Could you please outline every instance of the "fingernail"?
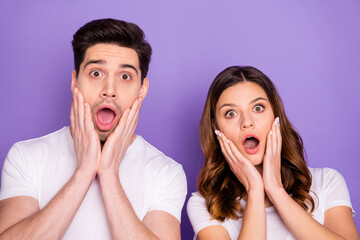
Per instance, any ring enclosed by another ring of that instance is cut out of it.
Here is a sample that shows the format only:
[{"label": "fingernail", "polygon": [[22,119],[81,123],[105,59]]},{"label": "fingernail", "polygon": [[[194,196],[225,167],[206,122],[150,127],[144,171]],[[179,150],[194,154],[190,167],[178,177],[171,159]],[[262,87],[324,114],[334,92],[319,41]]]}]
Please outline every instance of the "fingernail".
[{"label": "fingernail", "polygon": [[217,130],[215,130],[215,134],[220,137],[221,137],[221,135],[219,131]]},{"label": "fingernail", "polygon": [[278,123],[279,125],[279,118],[278,116],[275,120],[275,127]]},{"label": "fingernail", "polygon": [[270,130],[269,134],[272,135],[272,130]]},{"label": "fingernail", "polygon": [[227,144],[229,144],[229,140],[227,139],[225,140]]}]

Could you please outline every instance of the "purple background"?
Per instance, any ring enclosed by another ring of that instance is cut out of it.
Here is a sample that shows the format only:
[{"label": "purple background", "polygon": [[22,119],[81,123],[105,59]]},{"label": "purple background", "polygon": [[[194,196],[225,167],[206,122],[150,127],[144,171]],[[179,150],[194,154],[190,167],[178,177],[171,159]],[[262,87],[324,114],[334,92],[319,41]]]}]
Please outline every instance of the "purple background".
[{"label": "purple background", "polygon": [[[137,132],[159,149],[183,165],[188,181],[188,197],[196,188],[196,180],[203,161],[198,141],[198,126],[208,88],[218,72],[231,65],[251,65],[260,69],[274,81],[283,99],[288,116],[303,138],[307,152],[309,166],[335,168],[346,178],[354,209],[360,212],[360,173],[360,154],[359,150],[360,136],[360,78],[360,4],[359,0],[347,1],[222,1],[164,1],[105,1],[73,0],[51,1],[42,0],[20,1],[3,0],[0,9],[1,84],[0,103],[1,118],[0,167],[13,143],[47,134],[69,124],[71,97],[70,85],[73,60],[71,45],[72,36],[79,27],[92,19],[110,17],[137,23],[145,32],[154,52],[149,72],[150,88],[144,103]],[[184,207],[181,226],[183,239],[192,239],[193,232]],[[358,229],[360,226],[360,217],[356,214],[355,219]]]}]

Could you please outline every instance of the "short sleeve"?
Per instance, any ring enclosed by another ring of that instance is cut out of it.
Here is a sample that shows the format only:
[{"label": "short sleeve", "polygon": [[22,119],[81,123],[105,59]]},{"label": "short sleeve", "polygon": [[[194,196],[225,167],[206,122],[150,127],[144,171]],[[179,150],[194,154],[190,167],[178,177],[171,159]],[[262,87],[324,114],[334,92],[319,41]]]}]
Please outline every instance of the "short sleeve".
[{"label": "short sleeve", "polygon": [[33,171],[34,168],[29,160],[28,154],[27,154],[25,146],[21,145],[21,143],[17,143],[12,146],[4,162],[2,171],[1,180],[0,200],[1,200],[17,196],[29,196],[37,200],[37,192],[35,188],[35,183]]},{"label": "short sleeve", "polygon": [[352,211],[353,216],[355,215],[355,211],[353,210],[348,189],[345,180],[341,174],[337,171],[333,169],[329,168],[324,168],[323,171],[323,195],[325,202],[325,211],[333,207],[338,206],[348,206]]},{"label": "short sleeve", "polygon": [[181,165],[175,164],[166,169],[162,169],[161,173],[156,177],[158,178],[155,192],[154,197],[150,206],[149,207],[148,212],[154,210],[161,210],[169,213],[175,217],[181,222],[181,213],[185,200],[187,192],[187,185],[186,176],[183,169]]},{"label": "short sleeve", "polygon": [[196,192],[191,194],[193,195],[189,198],[187,205],[187,213],[193,228],[196,237],[198,235],[199,231],[206,227],[210,226],[217,225],[223,226],[223,223],[219,221],[215,220],[211,220],[211,216],[207,209],[205,202],[205,200],[201,195],[200,193]]}]

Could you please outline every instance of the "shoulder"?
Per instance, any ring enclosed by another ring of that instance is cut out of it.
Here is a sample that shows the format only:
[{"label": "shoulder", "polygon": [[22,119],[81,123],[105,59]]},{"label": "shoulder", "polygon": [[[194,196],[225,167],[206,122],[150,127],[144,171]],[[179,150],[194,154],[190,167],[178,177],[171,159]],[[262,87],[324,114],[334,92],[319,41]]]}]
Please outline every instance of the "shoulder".
[{"label": "shoulder", "polygon": [[194,192],[189,199],[187,205],[187,213],[191,223],[196,236],[199,232],[199,231],[206,227],[211,226],[217,225],[224,226],[224,222],[222,222],[212,219],[210,214],[207,209],[205,202],[205,200],[202,195],[198,192]]},{"label": "shoulder", "polygon": [[350,196],[345,179],[337,170],[330,168],[309,168],[312,176],[312,184],[311,189],[316,195],[319,199],[319,203],[324,212],[326,210],[336,206],[347,206],[351,208],[354,215],[355,213],[352,207]]},{"label": "shoulder", "polygon": [[189,218],[193,225],[194,225],[193,222],[196,222],[199,218],[200,216],[202,219],[202,221],[207,221],[211,219],[211,216],[207,209],[204,197],[198,192],[193,192],[190,197],[187,203],[187,211]]},{"label": "shoulder", "polygon": [[130,146],[121,165],[120,166],[121,170],[127,172],[132,171],[137,173],[141,173],[141,178],[150,189],[156,188],[158,192],[160,188],[167,191],[179,191],[183,196],[187,191],[187,184],[185,172],[180,164],[164,154],[146,141],[142,137],[138,135],[134,141]]},{"label": "shoulder", "polygon": [[308,168],[311,174],[312,178],[312,187],[324,187],[334,181],[345,181],[343,177],[337,170],[330,168],[312,168],[310,167]]},{"label": "shoulder", "polygon": [[52,146],[55,147],[59,147],[59,143],[63,142],[64,143],[69,139],[69,135],[71,139],[71,137],[69,129],[69,127],[64,127],[61,129],[56,131],[41,137],[40,137],[18,142],[13,145],[13,148],[22,149],[35,149],[39,148]]},{"label": "shoulder", "polygon": [[8,154],[8,158],[15,157],[21,157],[25,158],[32,155],[36,156],[45,152],[53,151],[60,148],[61,144],[69,144],[69,135],[71,137],[69,127],[63,127],[63,128],[54,132],[41,137],[36,138],[28,140],[16,142],[11,148]]},{"label": "shoulder", "polygon": [[142,162],[142,165],[146,168],[150,170],[152,169],[155,170],[183,172],[182,166],[171,158],[167,156],[162,152],[153,146],[149,143],[143,138],[138,134],[136,138],[131,147],[130,151],[134,153],[140,157]]}]

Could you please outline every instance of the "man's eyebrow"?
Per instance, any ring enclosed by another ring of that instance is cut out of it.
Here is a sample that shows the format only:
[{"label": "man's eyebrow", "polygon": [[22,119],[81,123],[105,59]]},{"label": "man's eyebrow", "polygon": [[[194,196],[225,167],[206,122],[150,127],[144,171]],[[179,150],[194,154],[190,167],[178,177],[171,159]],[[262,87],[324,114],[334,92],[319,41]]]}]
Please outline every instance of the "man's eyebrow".
[{"label": "man's eyebrow", "polygon": [[106,62],[103,60],[89,60],[89,61],[85,63],[84,68],[84,69],[90,64],[103,64]]},{"label": "man's eyebrow", "polygon": [[122,64],[121,63],[120,68],[129,68],[133,69],[136,73],[137,75],[138,73],[138,71],[135,66],[134,66],[130,64]]},{"label": "man's eyebrow", "polygon": [[[239,106],[236,104],[226,103],[222,105],[221,105],[219,109],[219,110],[224,107],[232,107],[234,108]],[[249,104],[252,104],[260,100],[268,101],[267,99],[262,97],[257,97],[259,98],[256,98],[250,101]]]},{"label": "man's eyebrow", "polygon": [[[107,62],[103,60],[89,60],[84,66],[84,70],[88,65],[93,64],[104,64]],[[138,71],[135,66],[134,66],[130,64],[122,64],[118,66],[121,68],[129,68],[133,69],[138,75]]]}]

